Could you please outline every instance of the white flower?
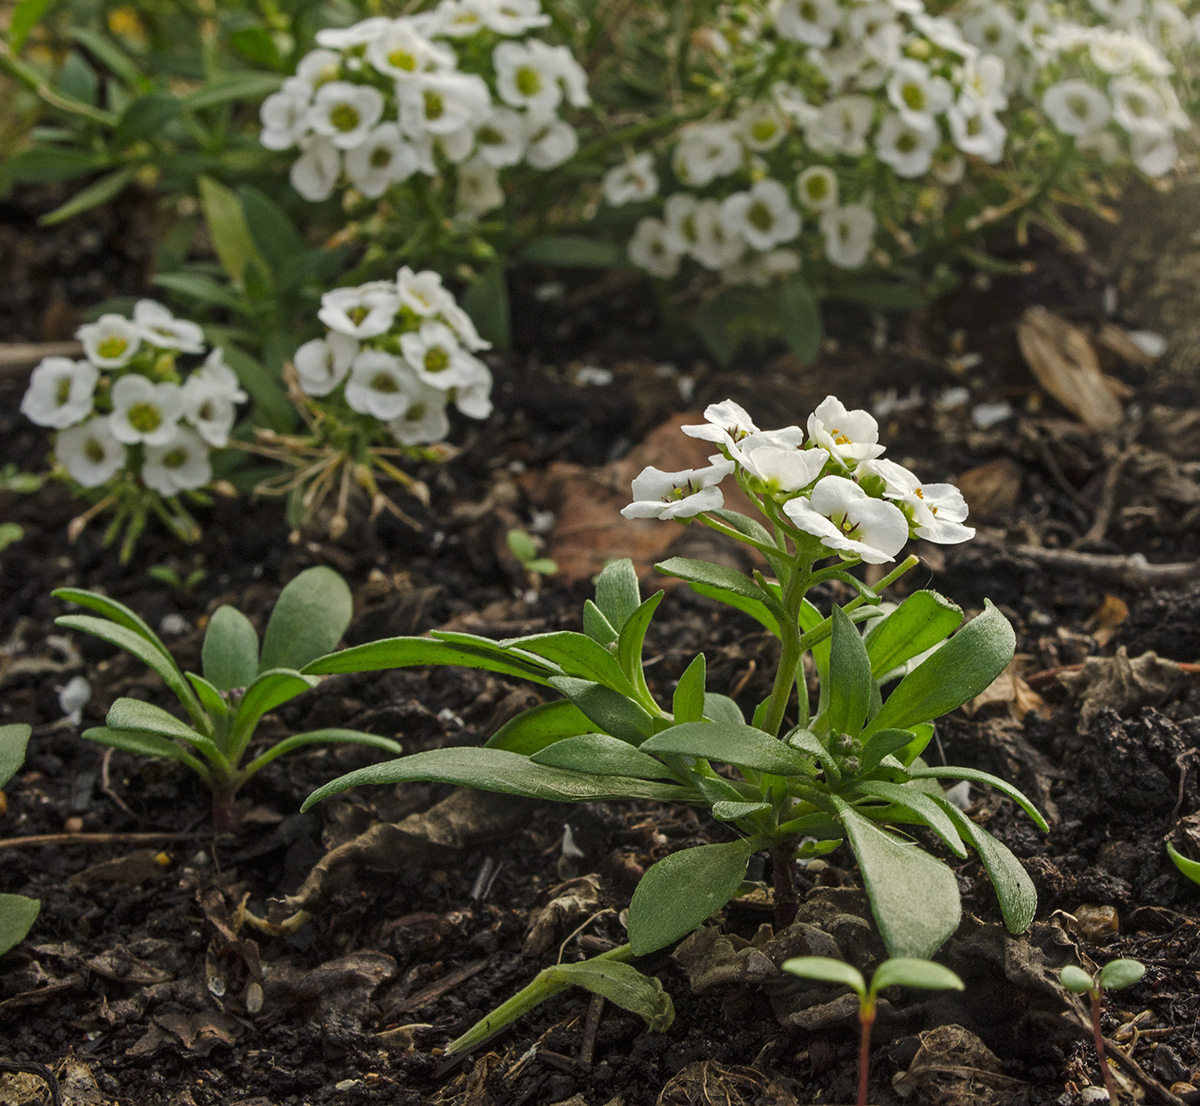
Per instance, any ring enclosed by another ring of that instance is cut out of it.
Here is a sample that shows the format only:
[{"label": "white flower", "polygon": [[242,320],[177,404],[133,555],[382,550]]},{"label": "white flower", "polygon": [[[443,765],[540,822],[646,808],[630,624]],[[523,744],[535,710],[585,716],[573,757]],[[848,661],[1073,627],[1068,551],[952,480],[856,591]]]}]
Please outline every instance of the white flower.
[{"label": "white flower", "polygon": [[433,16],[428,32],[432,35],[463,38],[475,35],[484,27],[483,8],[487,0],[442,0],[433,11],[421,14]]},{"label": "white flower", "polygon": [[471,126],[465,125],[458,130],[435,136],[437,145],[445,157],[450,163],[458,165],[470,158],[475,146],[475,133]]},{"label": "white flower", "polygon": [[400,444],[407,446],[432,443],[443,440],[449,431],[449,422],[446,412],[446,392],[418,382],[407,396],[408,404],[402,413],[389,421],[388,428]]},{"label": "white flower", "polygon": [[821,212],[837,206],[839,186],[836,174],[829,166],[815,165],[802,171],[797,178],[796,190],[801,202],[812,211]]},{"label": "white flower", "polygon": [[111,393],[113,409],[110,418],[111,430],[118,440],[126,444],[143,443],[150,445],[160,445],[172,439],[176,424],[184,409],[182,391],[179,385],[172,383],[153,383],[148,379],[139,375],[128,375],[116,380]]},{"label": "white flower", "polygon": [[769,101],[757,101],[742,108],[734,122],[736,130],[747,148],[754,151],[763,152],[773,149],[780,145],[787,136],[788,126],[788,118],[782,109]]},{"label": "white flower", "polygon": [[697,240],[695,217],[698,201],[689,193],[673,193],[664,203],[663,214],[665,225],[665,235],[673,251],[681,256],[691,252]]},{"label": "white flower", "polygon": [[627,247],[628,256],[631,262],[656,277],[671,278],[677,273],[681,256],[668,235],[666,224],[658,218],[644,217],[637,224]]},{"label": "white flower", "polygon": [[735,469],[734,461],[717,458],[706,468],[684,470],[679,472],[665,472],[651,466],[644,469],[632,482],[632,493],[634,501],[620,511],[625,518],[677,519],[694,517],[702,512],[719,509],[724,505],[723,493],[717,485]]},{"label": "white flower", "polygon": [[85,355],[92,364],[99,368],[118,368],[126,365],[138,350],[141,340],[140,328],[132,321],[118,314],[106,314],[101,316],[97,322],[80,326],[74,336],[83,344]]},{"label": "white flower", "polygon": [[948,186],[954,185],[960,182],[965,174],[966,164],[964,157],[955,151],[954,153],[942,153],[935,157],[931,169],[933,176],[941,183]]},{"label": "white flower", "polygon": [[746,243],[742,237],[731,230],[722,216],[721,205],[714,199],[704,199],[697,204],[691,218],[695,233],[695,241],[691,251],[694,258],[708,269],[721,270],[736,263],[745,253]]},{"label": "white flower", "polygon": [[455,59],[452,51],[436,44],[419,32],[411,19],[398,18],[393,20],[384,32],[367,43],[366,58],[377,71],[399,82],[410,80],[421,73],[454,68]]},{"label": "white flower", "polygon": [[293,358],[301,389],[310,396],[323,396],[329,394],[344,380],[359,349],[357,341],[348,335],[331,331],[325,338],[310,340],[299,347]]},{"label": "white flower", "polygon": [[738,170],[742,165],[744,158],[743,147],[731,125],[723,123],[692,124],[682,130],[673,155],[673,164],[677,177],[687,185],[701,187]]},{"label": "white flower", "polygon": [[757,250],[764,251],[794,239],[801,230],[801,218],[791,203],[785,186],[775,179],[765,178],[755,183],[748,191],[735,193],[726,197],[721,204],[722,221],[732,236],[739,236]]},{"label": "white flower", "polygon": [[211,446],[219,448],[227,445],[230,432],[236,419],[236,404],[246,400],[248,395],[239,387],[236,375],[224,362],[219,348],[205,365],[186,380],[182,389],[184,417],[194,425],[202,438]]},{"label": "white flower", "polygon": [[457,177],[456,208],[476,217],[504,205],[505,195],[499,183],[499,170],[481,158],[475,158],[459,166]]},{"label": "white flower", "polygon": [[109,417],[99,417],[61,431],[55,439],[55,456],[74,481],[87,488],[94,488],[106,483],[122,469],[126,460],[126,448],[112,433]]},{"label": "white flower", "polygon": [[340,152],[329,139],[318,136],[310,136],[303,144],[303,152],[291,168],[289,176],[292,185],[300,196],[310,202],[320,202],[329,198],[333,192],[341,172],[342,163]]},{"label": "white flower", "polygon": [[378,336],[390,328],[400,305],[400,294],[393,283],[379,281],[352,288],[338,288],[323,294],[317,318],[330,329],[360,339]]},{"label": "white flower", "polygon": [[962,152],[979,157],[989,164],[998,162],[1003,155],[1006,133],[1006,129],[993,112],[971,95],[962,95],[948,111],[947,115],[954,143]]},{"label": "white flower", "polygon": [[1127,25],[1142,17],[1145,7],[1144,0],[1090,0],[1092,8],[1106,19],[1119,26]]},{"label": "white flower", "polygon": [[1112,97],[1114,120],[1128,132],[1160,134],[1166,129],[1166,108],[1162,98],[1152,86],[1133,78],[1118,77],[1109,82],[1109,91]]},{"label": "white flower", "polygon": [[526,120],[522,114],[508,107],[495,107],[480,124],[474,135],[478,148],[478,156],[488,163],[498,168],[513,166],[520,162],[525,153],[527,138]]},{"label": "white flower", "polygon": [[99,378],[99,370],[88,361],[76,361],[63,357],[50,357],[42,360],[31,375],[29,386],[20,405],[20,412],[36,424],[60,430],[80,422],[92,413],[95,387]]},{"label": "white flower", "polygon": [[840,153],[855,157],[867,152],[866,135],[874,116],[875,104],[871,98],[861,95],[846,95],[827,100],[821,107],[816,122],[806,130],[806,140],[818,153]]},{"label": "white flower", "polygon": [[342,81],[334,81],[321,86],[317,91],[308,113],[308,124],[316,133],[327,138],[339,149],[348,150],[361,145],[371,130],[380,120],[384,107],[384,98],[380,91],[371,86]]},{"label": "white flower", "polygon": [[263,127],[260,137],[261,144],[269,150],[283,150],[297,145],[308,129],[307,113],[313,89],[311,84],[297,76],[284,81],[281,90],[266,98],[260,108],[259,116]]},{"label": "white flower", "polygon": [[885,117],[875,137],[876,151],[879,159],[890,166],[899,178],[910,179],[924,175],[930,168],[934,153],[942,139],[936,121],[926,116],[919,126],[914,121],[918,116],[904,116],[897,113]]},{"label": "white flower", "polygon": [[1071,79],[1056,83],[1048,88],[1042,98],[1042,108],[1059,132],[1075,137],[1080,137],[1101,129],[1108,123],[1112,113],[1111,104],[1104,94],[1083,80]]},{"label": "white flower", "polygon": [[884,452],[884,447],[878,444],[878,424],[870,413],[862,409],[848,410],[835,396],[828,396],[809,416],[807,423],[808,436],[813,444],[823,447],[835,458],[847,466],[852,466],[861,461],[878,457]]},{"label": "white flower", "polygon": [[838,476],[826,476],[817,482],[809,498],[796,498],[785,503],[782,509],[800,530],[820,538],[824,546],[845,556],[856,557],[868,563],[879,564],[891,561],[904,546],[909,536],[908,520],[900,509],[892,503],[871,497],[851,480]]},{"label": "white flower", "polygon": [[569,160],[577,151],[579,143],[575,129],[566,121],[556,117],[545,120],[530,119],[530,131],[524,160],[532,167],[541,170],[553,169]]},{"label": "white flower", "polygon": [[913,24],[925,37],[938,46],[965,59],[976,56],[979,50],[964,38],[956,23],[951,18],[944,16],[931,16],[923,12],[913,12],[910,17]]},{"label": "white flower", "polygon": [[[309,86],[308,91],[309,97],[314,89],[341,77],[342,55],[335,50],[318,48],[311,51],[298,62],[296,76],[299,81]],[[287,81],[283,87],[287,90]]]},{"label": "white flower", "polygon": [[783,38],[817,47],[826,47],[831,43],[833,32],[841,22],[842,12],[837,0],[783,0],[774,13],[776,30]]},{"label": "white flower", "polygon": [[803,489],[817,479],[829,458],[828,452],[820,448],[807,449],[789,448],[767,445],[747,449],[744,443],[740,452],[744,469],[763,483],[768,494],[774,495],[793,493]]},{"label": "white flower", "polygon": [[159,445],[146,445],[141,476],[146,486],[164,496],[174,495],[181,491],[203,487],[212,480],[212,471],[209,447],[197,432],[185,427],[177,426],[168,440]]},{"label": "white flower", "polygon": [[453,303],[453,296],[443,287],[440,274],[432,270],[415,272],[407,265],[398,270],[396,282],[401,305],[422,316],[430,316],[438,313],[449,303]]},{"label": "white flower", "polygon": [[884,0],[873,3],[863,3],[852,7],[847,22],[847,39],[842,48],[846,51],[848,60],[859,68],[863,67],[866,57],[853,63],[853,54],[856,48],[882,66],[892,66],[898,58],[905,31],[896,17],[898,8]]},{"label": "white flower", "polygon": [[863,462],[858,471],[877,474],[884,479],[886,486],[884,496],[897,504],[908,518],[917,537],[940,544],[959,544],[973,537],[976,530],[963,524],[968,514],[968,507],[960,490],[952,484],[922,484],[915,474],[897,463],[884,459]]},{"label": "white flower", "polygon": [[1003,3],[988,3],[966,13],[960,20],[961,31],[966,39],[985,53],[1002,58],[1010,58],[1017,52],[1020,42],[1016,18]]},{"label": "white flower", "polygon": [[488,116],[491,108],[491,100],[487,85],[478,75],[455,72],[425,73],[417,79],[396,87],[400,126],[412,139],[420,139],[427,134],[448,135],[466,128],[473,128]]},{"label": "white flower", "polygon": [[1133,163],[1141,172],[1151,177],[1163,176],[1173,168],[1178,158],[1178,150],[1175,142],[1169,132],[1142,131],[1132,134],[1130,138],[1130,152]]},{"label": "white flower", "polygon": [[400,338],[401,349],[404,359],[421,381],[433,387],[444,390],[461,385],[469,384],[477,374],[478,360],[461,347],[457,335],[446,324],[436,321],[425,321],[417,331],[402,334]]},{"label": "white flower", "polygon": [[[491,348],[491,343],[481,338],[470,316],[454,300],[447,292],[445,301],[440,309],[441,318],[456,334],[461,343],[470,351],[479,351]],[[481,362],[476,361],[476,366],[483,367]]]},{"label": "white flower", "polygon": [[[805,435],[801,428],[795,425],[774,430],[766,431],[758,430],[736,439],[732,444],[726,445],[724,452],[739,466],[751,468],[748,455],[757,450],[765,448],[787,451],[797,451],[803,447]],[[829,460],[827,452],[823,451],[825,455],[825,460]]]},{"label": "white flower", "polygon": [[531,39],[525,42],[501,42],[493,52],[492,59],[496,74],[496,88],[499,95],[510,106],[521,108],[540,114],[548,114],[556,111],[563,98],[564,60],[562,52],[537,39]]},{"label": "white flower", "polygon": [[136,302],[133,312],[133,322],[137,325],[142,339],[159,348],[177,350],[183,353],[201,353],[204,348],[204,337],[202,328],[196,323],[176,318],[166,307],[154,301],[143,299]]},{"label": "white flower", "polygon": [[405,141],[397,123],[381,123],[372,130],[361,145],[345,152],[345,170],[350,181],[365,197],[378,198],[392,185],[408,179],[417,169],[417,159],[411,144]]},{"label": "white flower", "polygon": [[830,209],[822,213],[820,223],[825,239],[825,253],[829,261],[840,268],[851,269],[860,267],[868,257],[876,227],[876,218],[867,204],[855,204]]},{"label": "white flower", "polygon": [[415,391],[417,383],[411,370],[401,358],[380,350],[366,349],[357,354],[352,364],[344,391],[346,401],[352,409],[362,414],[368,414],[382,421],[388,421],[402,414],[406,410]]},{"label": "white flower", "polygon": [[725,448],[731,448],[749,435],[758,433],[759,429],[745,409],[733,400],[727,400],[707,406],[703,414],[707,424],[698,424],[683,426],[682,431],[686,436],[715,443]]},{"label": "white flower", "polygon": [[326,28],[317,32],[315,38],[318,45],[333,51],[347,50],[366,45],[372,41],[385,35],[392,21],[388,17],[378,16],[366,19],[346,28]]},{"label": "white flower", "polygon": [[546,26],[552,22],[550,16],[542,12],[539,0],[474,0],[479,5],[484,25],[499,34],[512,36],[521,35],[530,30]]},{"label": "white flower", "polygon": [[886,86],[887,94],[890,101],[906,122],[918,127],[929,122],[931,116],[944,112],[953,100],[953,90],[949,82],[943,77],[932,75],[927,65],[916,59],[906,58],[898,62]]},{"label": "white flower", "polygon": [[1008,107],[1009,102],[1006,88],[1005,61],[993,55],[983,55],[976,58],[967,59],[963,64],[960,76],[961,85],[964,92],[970,95],[978,102],[993,111],[1001,111]]},{"label": "white flower", "polygon": [[471,418],[480,419],[486,418],[492,413],[493,407],[490,397],[493,381],[491,372],[483,362],[476,359],[474,376],[466,383],[456,386],[451,393],[456,407],[461,413]]},{"label": "white flower", "polygon": [[602,184],[605,200],[612,206],[621,206],[628,203],[650,199],[657,194],[659,186],[658,177],[654,170],[651,153],[644,153],[635,156],[622,165],[616,166],[607,171],[603,178]]}]

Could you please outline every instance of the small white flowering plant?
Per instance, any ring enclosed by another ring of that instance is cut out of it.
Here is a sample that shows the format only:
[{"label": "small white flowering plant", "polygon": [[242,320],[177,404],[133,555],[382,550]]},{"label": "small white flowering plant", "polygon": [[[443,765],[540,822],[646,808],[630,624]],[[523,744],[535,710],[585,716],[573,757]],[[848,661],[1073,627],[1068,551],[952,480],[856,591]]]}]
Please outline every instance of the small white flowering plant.
[{"label": "small white flowering plant", "polygon": [[694,326],[718,355],[727,358],[748,335],[783,335],[805,359],[814,355],[821,330],[815,303],[830,296],[857,299],[882,307],[911,306],[955,279],[947,261],[984,258],[986,228],[1014,223],[1020,236],[1037,224],[1066,239],[1078,238],[1061,217],[1064,207],[1098,208],[1106,185],[1131,168],[1151,178],[1167,175],[1177,161],[1176,135],[1190,125],[1176,88],[1188,89],[1200,26],[1175,0],[1106,0],[1050,7],[1041,1],[777,0],[772,5],[708,5],[709,25],[679,44],[687,74],[676,127],[627,146],[627,158],[602,179],[608,226],[626,232],[629,261],[703,304]]},{"label": "small white flowering plant", "polygon": [[[228,445],[238,406],[248,398],[218,347],[208,352],[200,325],[174,316],[164,305],[145,299],[136,302],[131,317],[111,312],[81,326],[75,335],[83,345],[84,358],[47,357],[34,370],[19,410],[32,421],[53,430],[55,471],[78,491],[95,499],[94,505],[71,524],[74,535],[94,516],[110,509],[115,515],[104,538],[107,545],[123,531],[120,560],[127,561],[150,516],[157,517],[181,540],[195,542],[201,532],[186,503],[210,503],[206,490],[213,482],[212,452]],[[187,371],[179,362],[182,358],[203,357],[199,365]]]},{"label": "small white flowering plant", "polygon": [[398,465],[403,461],[437,461],[446,457],[445,439],[450,430],[449,406],[472,419],[485,419],[491,412],[492,373],[476,354],[489,346],[435,271],[415,272],[406,266],[391,280],[335,289],[324,294],[317,314],[327,333],[299,346],[286,373],[291,397],[306,427],[302,434],[283,434],[259,428],[252,449],[285,465],[285,472],[258,485],[261,492],[291,496],[291,520],[299,525],[313,519],[331,494],[337,495],[329,530],[335,538],[346,530],[348,500],[356,488],[370,495],[372,518],[384,508],[403,520],[408,517],[379,486],[380,475],[424,499],[424,488]]},{"label": "small white flowering plant", "polygon": [[[629,560],[605,567],[583,612],[583,632],[556,631],[497,641],[453,631],[373,642],[316,660],[305,672],[331,673],[438,664],[483,668],[548,686],[563,696],[510,720],[481,747],[432,749],[345,775],[314,792],[305,806],[354,786],[428,779],[564,802],[634,799],[689,803],[708,808],[730,839],[672,853],[649,868],[631,897],[627,942],[568,979],[555,967],[452,1045],[451,1051],[471,1047],[529,1006],[572,983],[600,991],[596,974],[655,1029],[670,1021],[656,980],[634,989],[624,968],[618,986],[606,972],[682,938],[743,890],[751,855],[767,851],[772,861],[776,925],[790,924],[797,908],[795,862],[848,843],[889,955],[928,959],[957,927],[961,908],[955,874],[927,848],[932,839],[961,859],[973,848],[993,882],[1005,923],[1013,933],[1027,928],[1037,907],[1034,886],[1015,856],[945,795],[940,782],[968,780],[996,787],[1047,828],[1028,800],[1003,780],[970,768],[928,764],[922,759],[938,718],[979,694],[1002,672],[1014,653],[1015,633],[993,605],[963,626],[963,610],[931,590],[917,591],[898,603],[884,602],[881,592],[918,562],[911,555],[870,588],[851,573],[854,566],[892,563],[911,538],[954,544],[972,537],[962,494],[950,484],[929,484],[883,455],[874,418],[830,396],[799,426],[764,432],[734,401],[714,405],[686,433],[714,446],[709,466],[677,473],[648,468],[635,479],[625,516],[700,523],[750,548],[763,567],[751,575],[705,561],[674,557],[655,567],[761,622],[781,643],[772,689],[747,719],[736,701],[707,687],[705,656],[699,654],[679,677],[667,707],[651,691],[642,657],[646,631],[664,593],[643,599]],[[822,612],[809,597],[816,586],[834,580],[854,590],[853,599]],[[732,477],[760,514],[758,519],[724,508],[723,483]],[[805,673],[812,671],[819,689],[811,698]]]},{"label": "small white flowering plant", "polygon": [[540,36],[552,21],[538,0],[445,0],[426,10],[393,17],[373,16],[346,28],[327,28],[316,33],[316,48],[301,59],[294,74],[261,105],[261,144],[272,150],[299,149],[289,176],[302,198],[318,203],[341,191],[345,208],[357,220],[375,211],[376,218],[353,225],[378,253],[390,238],[402,257],[432,259],[443,249],[486,232],[479,220],[505,204],[507,179],[521,168],[537,174],[560,166],[575,154],[580,143],[569,113],[590,104],[586,75],[566,45],[552,45]]}]

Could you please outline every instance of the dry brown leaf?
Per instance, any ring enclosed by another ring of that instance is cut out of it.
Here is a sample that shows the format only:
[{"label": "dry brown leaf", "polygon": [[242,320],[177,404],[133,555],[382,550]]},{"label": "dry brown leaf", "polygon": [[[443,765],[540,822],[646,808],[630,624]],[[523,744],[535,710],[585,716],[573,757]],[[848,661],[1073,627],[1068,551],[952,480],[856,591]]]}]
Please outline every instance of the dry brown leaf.
[{"label": "dry brown leaf", "polygon": [[1113,637],[1117,629],[1128,619],[1130,612],[1127,603],[1118,597],[1106,593],[1101,604],[1089,618],[1085,627],[1100,646],[1106,645]]},{"label": "dry brown leaf", "polygon": [[1087,733],[1101,711],[1109,707],[1121,715],[1137,707],[1161,705],[1179,685],[1183,677],[1180,667],[1176,662],[1160,658],[1152,651],[1131,660],[1122,645],[1113,657],[1088,657],[1080,670],[1060,673],[1057,680],[1081,701],[1076,732]]},{"label": "dry brown leaf", "polygon": [[1028,1085],[1003,1074],[1002,1062],[972,1033],[959,1025],[945,1025],[920,1035],[921,1046],[908,1070],[893,1081],[897,1088],[915,1096],[923,1106],[1014,1106],[1027,1100]]},{"label": "dry brown leaf", "polygon": [[1028,665],[1029,657],[1019,656],[1013,658],[999,676],[981,693],[963,705],[963,711],[971,718],[988,706],[1005,706],[1015,721],[1021,722],[1029,711],[1041,709],[1045,704],[1043,699],[1019,674]]},{"label": "dry brown leaf", "polygon": [[1006,456],[971,469],[961,474],[957,483],[969,507],[972,519],[983,521],[1001,520],[1016,506],[1020,496],[1022,481],[1022,469],[1015,461]]},{"label": "dry brown leaf", "polygon": [[1120,424],[1124,418],[1121,406],[1101,371],[1095,351],[1086,335],[1075,326],[1039,305],[1027,309],[1018,323],[1018,341],[1022,354],[1041,387],[1066,408],[1095,430],[1109,430]]}]

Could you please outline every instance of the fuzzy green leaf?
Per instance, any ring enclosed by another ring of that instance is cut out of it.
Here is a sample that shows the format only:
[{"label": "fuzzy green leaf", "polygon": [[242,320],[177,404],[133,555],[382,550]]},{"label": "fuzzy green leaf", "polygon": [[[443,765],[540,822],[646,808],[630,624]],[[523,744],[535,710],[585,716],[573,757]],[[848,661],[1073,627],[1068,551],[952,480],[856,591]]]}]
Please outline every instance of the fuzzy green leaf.
[{"label": "fuzzy green leaf", "polygon": [[548,660],[560,668],[565,675],[597,682],[627,696],[635,696],[635,688],[612,653],[585,634],[566,631],[560,631],[508,639],[499,643],[502,649],[514,648]]},{"label": "fuzzy green leaf", "polygon": [[642,604],[637,575],[631,560],[627,559],[612,560],[603,568],[596,581],[595,604],[618,634],[630,616]]},{"label": "fuzzy green leaf", "polygon": [[706,691],[704,695],[704,717],[707,721],[740,725],[745,724],[745,719],[740,709],[735,701],[727,696],[721,694]]},{"label": "fuzzy green leaf", "polygon": [[1049,828],[1043,816],[1024,794],[1006,781],[988,773],[973,769],[950,766],[938,766],[936,767],[913,768],[908,771],[912,779],[963,779],[992,786],[1011,799],[1025,811],[1043,832],[1048,832]]},{"label": "fuzzy green leaf", "polygon": [[395,756],[403,753],[403,746],[395,740],[354,730],[338,728],[327,728],[293,735],[278,742],[257,757],[242,770],[242,777],[248,778],[272,761],[305,746],[316,744],[354,744],[382,750]]},{"label": "fuzzy green leaf", "polygon": [[210,771],[204,763],[169,739],[159,734],[134,730],[118,730],[104,726],[88,728],[80,735],[83,739],[140,755],[176,760],[184,764],[207,782],[210,778]]},{"label": "fuzzy green leaf", "polygon": [[872,623],[864,637],[871,663],[872,675],[878,680],[942,641],[962,624],[962,609],[934,591],[924,590],[910,595],[891,613]]},{"label": "fuzzy green leaf", "polygon": [[254,681],[259,669],[259,640],[254,626],[243,613],[226,604],[215,611],[209,621],[202,648],[202,670],[206,679],[221,692],[236,688],[246,688]]},{"label": "fuzzy green leaf", "polygon": [[234,746],[244,746],[262,716],[317,684],[317,679],[290,669],[276,669],[262,672],[247,689],[237,708],[232,726]]},{"label": "fuzzy green leaf", "polygon": [[670,779],[673,775],[662,763],[626,742],[606,734],[589,733],[562,739],[531,755],[530,760],[536,763],[583,773],[604,776],[625,776],[643,779]]},{"label": "fuzzy green leaf", "polygon": [[642,743],[642,750],[647,752],[690,756],[732,764],[736,766],[788,777],[814,775],[814,769],[809,758],[795,751],[783,742],[761,730],[747,725],[713,722],[698,722],[674,726],[660,732]]},{"label": "fuzzy green leaf", "polygon": [[845,962],[827,957],[809,956],[787,959],[782,965],[783,970],[791,974],[801,977],[848,987],[861,997],[865,997],[867,990],[865,979],[859,971]]},{"label": "fuzzy green leaf", "polygon": [[681,579],[689,583],[696,583],[730,592],[743,598],[762,602],[765,594],[752,580],[736,570],[725,566],[703,561],[680,557],[673,557],[654,565],[656,571]]},{"label": "fuzzy green leaf", "polygon": [[80,589],[70,588],[58,588],[51,593],[54,598],[73,603],[91,610],[132,631],[141,636],[173,663],[170,652],[162,641],[146,622],[131,609],[115,600],[101,594]]},{"label": "fuzzy green leaf", "polygon": [[841,607],[834,605],[831,613],[832,625],[829,668],[830,674],[830,697],[827,717],[831,734],[857,736],[862,729],[871,701],[871,694],[875,685],[871,673],[871,665],[861,636]]},{"label": "fuzzy green leaf", "polygon": [[880,799],[903,808],[935,832],[959,859],[966,858],[967,854],[956,828],[957,822],[952,820],[937,802],[931,797],[914,788],[882,780],[863,780],[855,783],[853,790],[857,794]]},{"label": "fuzzy green leaf", "polygon": [[583,612],[583,624],[585,633],[599,644],[605,646],[616,642],[619,636],[616,630],[592,600],[585,600]]},{"label": "fuzzy green leaf", "polygon": [[1098,977],[1098,981],[1101,987],[1108,990],[1122,989],[1138,982],[1144,975],[1146,970],[1144,965],[1137,961],[1129,959],[1119,959],[1107,963],[1101,970]]},{"label": "fuzzy green leaf", "polygon": [[530,755],[557,741],[570,737],[594,732],[594,723],[568,700],[561,700],[535,706],[510,719],[485,743],[485,747],[499,749],[524,755]]},{"label": "fuzzy green leaf", "polygon": [[329,568],[321,566],[304,570],[284,587],[268,622],[263,641],[258,672],[281,668],[300,669],[334,649],[350,623],[353,603],[350,591],[342,577]]},{"label": "fuzzy green leaf", "polygon": [[965,986],[962,980],[948,968],[928,960],[902,957],[897,957],[886,961],[876,969],[871,982],[871,992],[876,993],[892,986],[900,986],[930,990],[964,990]]},{"label": "fuzzy green leaf", "polygon": [[706,660],[704,654],[698,654],[680,677],[673,696],[673,713],[675,722],[679,724],[702,721],[705,703]]},{"label": "fuzzy green leaf", "polygon": [[755,814],[772,810],[771,803],[761,802],[720,800],[712,804],[711,809],[713,817],[722,822],[733,822]]},{"label": "fuzzy green leaf", "polygon": [[13,776],[22,764],[25,758],[28,741],[31,733],[31,727],[26,724],[8,724],[0,727],[0,787],[4,786]]},{"label": "fuzzy green leaf", "polygon": [[0,894],[0,957],[25,938],[32,927],[40,911],[41,901],[24,896],[12,894]]},{"label": "fuzzy green leaf", "polygon": [[619,693],[594,682],[564,676],[551,678],[549,682],[568,699],[603,732],[635,745],[640,745],[654,730],[653,718],[639,704]]},{"label": "fuzzy green leaf", "polygon": [[642,666],[642,652],[646,633],[653,616],[666,593],[659,591],[648,598],[635,609],[620,630],[617,648],[617,659],[620,667],[640,694],[650,698]]},{"label": "fuzzy green leaf", "polygon": [[1064,988],[1070,992],[1078,994],[1087,994],[1093,989],[1094,982],[1091,976],[1079,967],[1073,965],[1069,965],[1060,970],[1059,977]]},{"label": "fuzzy green leaf", "polygon": [[437,637],[395,637],[353,647],[318,658],[302,668],[305,674],[323,674],[373,671],[410,667],[437,666],[458,666],[485,670],[547,684],[550,677],[559,672],[557,666],[537,662],[534,658],[503,649],[493,642],[463,644],[461,640],[449,640]]}]

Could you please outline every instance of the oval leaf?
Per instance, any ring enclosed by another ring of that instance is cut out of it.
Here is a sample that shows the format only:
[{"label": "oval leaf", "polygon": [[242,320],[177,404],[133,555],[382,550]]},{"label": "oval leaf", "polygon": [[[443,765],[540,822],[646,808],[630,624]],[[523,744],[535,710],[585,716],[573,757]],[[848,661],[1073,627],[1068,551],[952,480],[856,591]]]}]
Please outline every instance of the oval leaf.
[{"label": "oval leaf", "polygon": [[886,960],[876,971],[871,981],[871,991],[877,992],[891,986],[900,986],[931,990],[965,990],[964,982],[950,969],[929,960],[903,957]]},{"label": "oval leaf", "polygon": [[866,981],[859,971],[846,963],[829,957],[810,956],[787,959],[782,965],[783,970],[797,976],[829,983],[847,986],[860,996],[866,996]]},{"label": "oval leaf", "polygon": [[594,724],[570,700],[561,700],[532,707],[506,722],[485,744],[485,748],[494,748],[530,756],[551,744],[566,738],[593,732]]},{"label": "oval leaf", "polygon": [[281,668],[300,669],[333,650],[349,625],[352,615],[352,595],[343,578],[328,567],[320,566],[301,571],[282,591],[269,620],[264,637],[258,672]]},{"label": "oval leaf", "polygon": [[40,913],[40,901],[22,895],[0,894],[0,955],[4,954],[25,938]]},{"label": "oval leaf", "polygon": [[624,558],[609,562],[602,570],[596,581],[595,604],[616,632],[620,631],[629,617],[642,604],[637,574],[630,559]]},{"label": "oval leaf", "polygon": [[815,773],[810,759],[763,731],[747,725],[721,722],[699,722],[670,727],[646,740],[641,747],[645,752],[692,756],[727,763],[740,767],[782,776],[810,776]]},{"label": "oval leaf", "polygon": [[670,779],[673,775],[662,763],[626,742],[606,734],[591,733],[562,739],[531,755],[530,760],[536,763],[599,776],[626,776],[645,779]]},{"label": "oval leaf", "polygon": [[206,679],[219,691],[229,691],[235,688],[246,688],[253,682],[258,672],[259,660],[259,644],[257,632],[247,617],[235,608],[226,605],[218,608],[211,617],[206,631],[202,649],[202,670]]},{"label": "oval leaf", "polygon": [[31,728],[28,724],[9,724],[0,727],[0,788],[9,781],[24,761]]}]

